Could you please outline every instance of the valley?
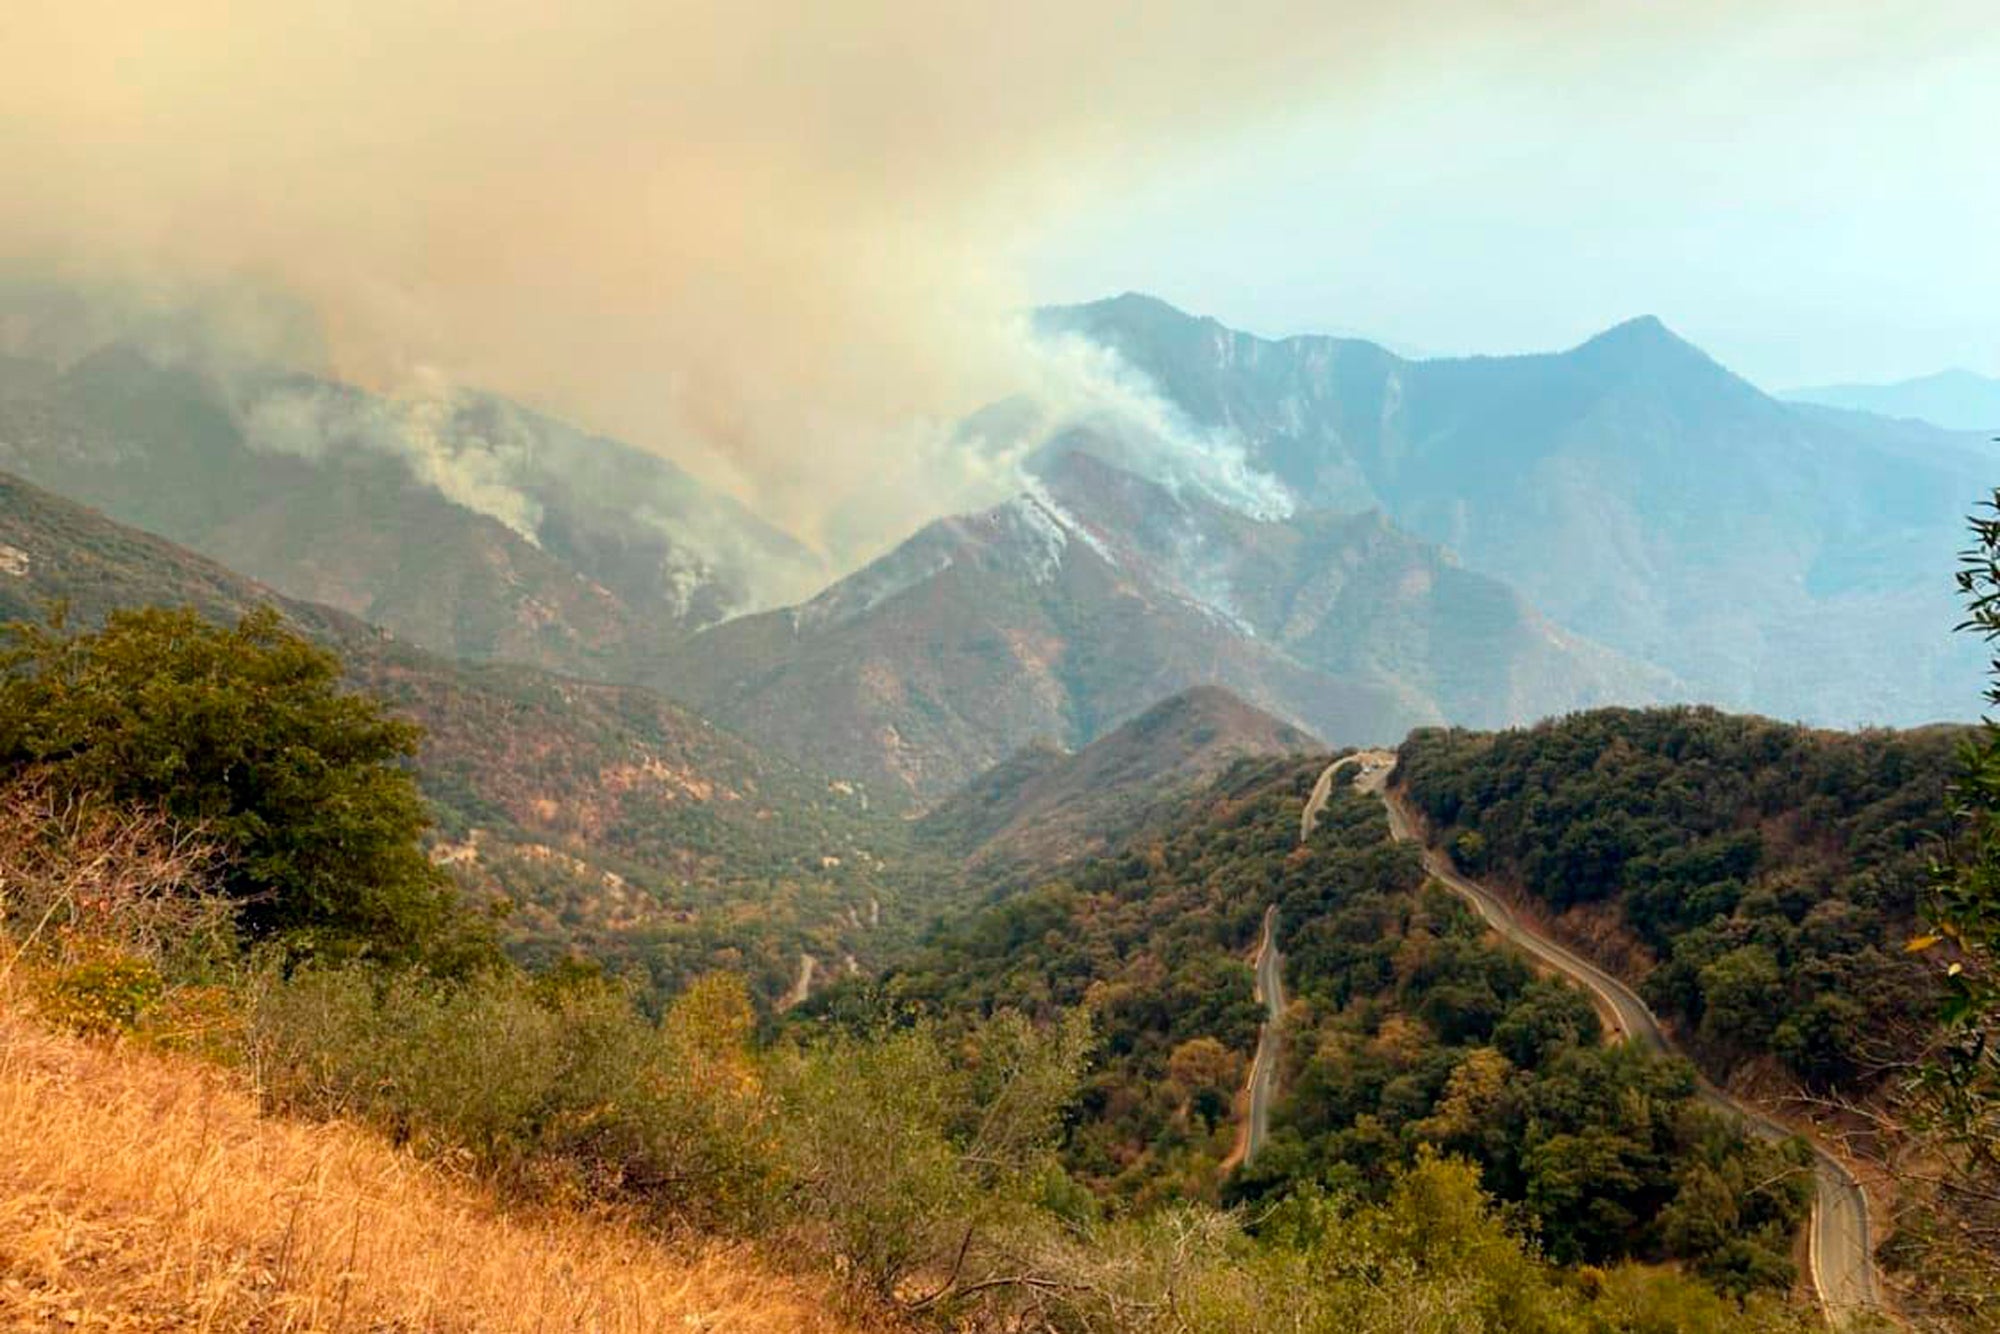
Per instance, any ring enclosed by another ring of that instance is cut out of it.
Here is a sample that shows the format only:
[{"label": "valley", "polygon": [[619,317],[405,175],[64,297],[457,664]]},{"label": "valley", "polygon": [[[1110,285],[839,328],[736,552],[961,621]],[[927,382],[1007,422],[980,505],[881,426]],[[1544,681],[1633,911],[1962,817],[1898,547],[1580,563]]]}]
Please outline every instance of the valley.
[{"label": "valley", "polygon": [[[343,683],[423,730],[409,767],[433,823],[423,847],[510,977],[359,996],[310,973],[263,1022],[288,1025],[293,1105],[474,1134],[366,1062],[418,1061],[365,1024],[408,1025],[445,1060],[466,1025],[582,1023],[608,1073],[537,1067],[540,1105],[563,1107],[605,1078],[612,1138],[523,1111],[533,1172],[581,1173],[617,1200],[664,1198],[705,1225],[749,1228],[759,1173],[858,1170],[838,1215],[786,1214],[788,1229],[861,1227],[883,1182],[930,1209],[969,1210],[957,1243],[931,1234],[880,1254],[875,1300],[908,1316],[1011,1287],[1009,1226],[1143,1230],[1192,1208],[1230,1229],[1328,1198],[1359,1219],[1452,1163],[1550,1275],[1670,1273],[1730,1311],[1747,1329],[1811,1299],[1833,1323],[1964,1309],[1971,1280],[1926,1275],[1914,1210],[1976,1221],[1977,1196],[1897,1176],[1925,1150],[1889,1131],[1846,1132],[1871,1181],[1761,1108],[1817,1098],[1901,1116],[1891,1045],[1922,1029],[1932,977],[1896,947],[1917,929],[1922,863],[1961,728],[1833,732],[1663,703],[1700,689],[1708,666],[1554,598],[1605,638],[1585,638],[1517,591],[1539,578],[1475,541],[1497,578],[1434,537],[1420,486],[1364,449],[1348,482],[1284,467],[1311,415],[1262,418],[1267,371],[1297,392],[1304,365],[1382,362],[1364,347],[1268,348],[1132,300],[1061,315],[1159,365],[1174,410],[1230,424],[1296,499],[1249,513],[1102,422],[1071,424],[1037,449],[1011,500],[937,522],[791,606],[740,581],[659,602],[671,556],[617,527],[615,491],[666,482],[572,475],[596,444],[501,404],[459,403],[447,437],[475,452],[516,431],[512,481],[545,507],[533,542],[371,445],[329,461],[273,462],[210,383],[121,355],[17,378],[0,413],[0,456],[115,508],[108,516],[28,481],[0,474],[0,614],[93,632],[138,607],[182,606],[223,625],[272,607],[287,630],[341,655]],[[1762,401],[1650,325],[1535,365],[1430,370],[1448,385],[1511,376],[1611,395],[1713,393],[1774,424]],[[350,505],[341,526],[395,493],[412,506],[381,534],[426,531],[450,559],[390,541],[328,583],[281,543],[256,555],[214,517],[257,510],[256,486],[279,501],[260,531],[324,535],[299,495]],[[1046,1120],[989,1163],[974,1104],[1004,1084]],[[673,1084],[625,1024],[658,1025],[693,1069],[733,1070],[708,1093]],[[199,547],[247,555],[270,583],[115,518],[146,513]],[[341,1101],[306,1074],[326,1042],[353,1049]],[[872,1069],[840,1125],[821,1079]],[[856,1148],[881,1123],[908,1137],[893,1168]],[[974,1145],[953,1176],[910,1178],[944,1144]],[[1230,1244],[1278,1263],[1288,1244],[1256,1224]],[[1895,452],[1920,428],[1847,423]],[[1096,1264],[1043,1238],[1036,1265]],[[525,1171],[482,1129],[493,1171]],[[1424,466],[1479,475],[1449,449]],[[685,1183],[728,1174],[727,1200]],[[336,394],[339,415],[390,410]],[[921,1089],[975,1103],[908,1104]]]}]

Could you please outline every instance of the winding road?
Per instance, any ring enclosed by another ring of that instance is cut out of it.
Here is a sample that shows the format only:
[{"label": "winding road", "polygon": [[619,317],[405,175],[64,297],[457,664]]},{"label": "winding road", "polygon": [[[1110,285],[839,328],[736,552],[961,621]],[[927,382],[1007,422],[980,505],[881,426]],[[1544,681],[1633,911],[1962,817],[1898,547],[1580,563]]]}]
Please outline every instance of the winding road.
[{"label": "winding road", "polygon": [[[1267,907],[1255,959],[1254,997],[1267,1008],[1244,1089],[1245,1117],[1237,1148],[1223,1165],[1224,1170],[1252,1162],[1267,1135],[1270,1101],[1274,1089],[1280,1029],[1284,1007],[1281,956],[1275,945],[1279,910],[1275,904]],[[1361,764],[1364,782],[1378,772],[1385,776],[1396,760],[1392,752],[1373,751],[1350,754],[1329,764],[1319,776],[1301,814],[1300,843],[1307,842],[1331,796],[1335,774],[1348,764]]]},{"label": "winding road", "polygon": [[[1400,797],[1387,789],[1387,778],[1395,758],[1384,751],[1371,754],[1388,756],[1388,763],[1365,764],[1356,788],[1378,794],[1385,804],[1393,838],[1418,843],[1425,872],[1472,906],[1488,926],[1507,942],[1584,987],[1611,1028],[1622,1037],[1663,1053],[1676,1051],[1656,1017],[1628,985],[1566,947],[1539,934],[1515,915],[1501,896],[1459,873],[1444,854],[1424,843],[1418,821]],[[1866,1195],[1852,1173],[1825,1148],[1808,1138],[1815,1160],[1816,1192],[1809,1233],[1809,1275],[1822,1307],[1837,1328],[1853,1315],[1882,1312]],[[1773,1141],[1791,1138],[1795,1131],[1697,1076],[1702,1101],[1742,1118],[1756,1134]],[[1331,767],[1321,781],[1330,784]]]},{"label": "winding road", "polygon": [[1255,960],[1255,998],[1266,1007],[1266,1017],[1260,1027],[1259,1040],[1246,1083],[1247,1107],[1240,1159],[1246,1165],[1253,1161],[1268,1132],[1270,1098],[1274,1085],[1280,1022],[1284,1007],[1280,956],[1275,944],[1279,908],[1275,904],[1266,909],[1259,946]]}]

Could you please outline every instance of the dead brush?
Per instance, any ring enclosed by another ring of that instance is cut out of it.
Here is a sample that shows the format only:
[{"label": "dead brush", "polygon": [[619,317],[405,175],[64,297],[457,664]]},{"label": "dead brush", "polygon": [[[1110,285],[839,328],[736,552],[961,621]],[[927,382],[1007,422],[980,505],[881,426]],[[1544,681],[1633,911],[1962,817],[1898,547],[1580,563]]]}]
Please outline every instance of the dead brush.
[{"label": "dead brush", "polygon": [[746,1334],[834,1333],[881,1325],[843,1321],[829,1296],[776,1276],[744,1248],[715,1242],[663,1245],[614,1220],[561,1212],[511,1216],[478,1184],[456,1181],[352,1125],[263,1118],[241,1075],[182,1056],[52,1034],[19,1014],[6,987],[0,987],[0,1328],[65,1330],[316,1331],[333,1334],[385,1331],[602,1332],[730,1330]]},{"label": "dead brush", "polygon": [[71,794],[31,773],[0,786],[0,984],[23,979],[51,1019],[68,1027],[103,1033],[133,1031],[145,1023],[157,1038],[201,1041],[220,1020],[213,986],[236,961],[232,905],[211,888],[220,855],[200,829],[184,826],[155,811],[114,807],[91,797]]}]

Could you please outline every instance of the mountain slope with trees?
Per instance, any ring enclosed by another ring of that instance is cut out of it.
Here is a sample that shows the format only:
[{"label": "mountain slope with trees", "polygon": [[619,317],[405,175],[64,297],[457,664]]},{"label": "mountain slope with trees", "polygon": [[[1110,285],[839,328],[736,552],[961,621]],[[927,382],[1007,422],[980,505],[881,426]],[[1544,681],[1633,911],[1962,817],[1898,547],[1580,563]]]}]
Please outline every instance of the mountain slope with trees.
[{"label": "mountain slope with trees", "polygon": [[1033,745],[982,775],[927,814],[916,826],[920,835],[970,863],[969,876],[982,881],[1003,870],[1026,876],[1107,848],[1152,816],[1180,804],[1189,788],[1204,785],[1236,759],[1246,756],[1294,754],[1322,749],[1317,739],[1214,686],[1201,686],[1171,697],[1072,754],[1047,744]]},{"label": "mountain slope with trees", "polygon": [[1397,1167],[1449,1152],[1479,1164],[1485,1188],[1520,1205],[1549,1254],[1564,1262],[1680,1257],[1732,1291],[1792,1284],[1791,1243],[1812,1195],[1809,1155],[1803,1145],[1768,1146],[1698,1103],[1693,1069],[1626,1044],[1606,1050],[1588,997],[1566,983],[1538,980],[1522,960],[1487,939],[1477,919],[1444,891],[1427,887],[1412,849],[1391,842],[1380,804],[1342,786],[1309,842],[1299,845],[1299,816],[1324,759],[1239,760],[1206,791],[1112,855],[1078,864],[1059,879],[937,932],[925,950],[869,988],[829,993],[820,1004],[832,1016],[881,1004],[950,1019],[1021,1006],[1036,1014],[1082,1005],[1094,1015],[1105,1048],[1064,1153],[1080,1180],[1138,1205],[1212,1196],[1235,1133],[1231,1109],[1262,1019],[1247,960],[1267,907],[1276,906],[1289,1002],[1280,1095],[1267,1148],[1221,1187],[1227,1199],[1268,1203],[1300,1191],[1339,1189],[1373,1197],[1391,1188]]},{"label": "mountain slope with trees", "polygon": [[867,957],[879,942],[864,923],[898,883],[888,869],[908,843],[902,823],[869,811],[864,794],[761,751],[643,688],[582,682],[511,664],[453,664],[332,609],[289,599],[165,540],[132,530],[18,480],[0,474],[0,556],[0,619],[40,620],[51,601],[62,601],[75,625],[93,628],[122,608],[185,606],[225,623],[274,605],[290,627],[343,653],[348,678],[424,729],[415,768],[439,824],[432,850],[475,887],[515,904],[506,932],[519,949],[548,958],[577,945],[621,966],[643,967],[667,990],[722,954],[738,960],[773,997],[790,985],[800,947]]},{"label": "mountain slope with trees", "polygon": [[310,376],[238,369],[216,372],[130,344],[109,343],[65,363],[13,357],[0,381],[0,468],[195,550],[295,597],[340,608],[436,652],[459,658],[512,660],[588,676],[633,679],[633,661],[652,642],[800,592],[817,583],[817,561],[805,549],[654,455],[587,434],[487,394],[459,393],[432,401],[397,401]]},{"label": "mountain slope with trees", "polygon": [[1604,710],[1505,733],[1419,732],[1401,750],[1397,780],[1467,870],[1517,887],[1559,913],[1615,928],[1631,945],[1616,952],[1614,935],[1597,935],[1600,957],[1638,978],[1655,1010],[1678,1025],[1720,1080],[1745,1061],[1774,1060],[1792,1081],[1859,1092],[1913,1051],[1911,1034],[1927,1027],[1936,1004],[1929,970],[1904,954],[1945,826],[1945,794],[1963,729],[1838,734],[1697,708],[1652,711]]}]

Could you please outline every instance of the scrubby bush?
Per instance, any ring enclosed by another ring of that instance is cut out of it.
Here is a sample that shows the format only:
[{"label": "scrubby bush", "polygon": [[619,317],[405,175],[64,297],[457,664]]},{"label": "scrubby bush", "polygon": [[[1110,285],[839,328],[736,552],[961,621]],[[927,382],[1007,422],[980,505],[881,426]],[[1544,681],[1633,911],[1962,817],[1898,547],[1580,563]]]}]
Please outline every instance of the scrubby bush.
[{"label": "scrubby bush", "polygon": [[90,796],[63,795],[41,775],[29,772],[0,787],[0,982],[18,975],[48,1021],[60,1027],[96,1036],[141,1035],[151,1041],[212,1051],[233,1026],[235,999],[221,986],[236,956],[232,905],[212,888],[213,849],[202,837],[153,812],[116,809]]},{"label": "scrubby bush", "polygon": [[57,1025],[85,1034],[104,1036],[132,1032],[142,1017],[160,1001],[165,989],[160,973],[149,961],[108,948],[89,958],[50,970],[41,977],[42,1007],[44,1014]]},{"label": "scrubby bush", "polygon": [[707,1223],[747,1223],[770,1195],[767,1098],[748,1058],[748,999],[732,978],[692,988],[657,1027],[640,1017],[621,988],[609,982],[539,984],[513,971],[495,970],[458,982],[352,965],[266,978],[255,1006],[250,1052],[259,1083],[274,1105],[309,1114],[354,1116],[427,1153],[466,1157],[488,1172],[543,1195],[617,1200]]}]

